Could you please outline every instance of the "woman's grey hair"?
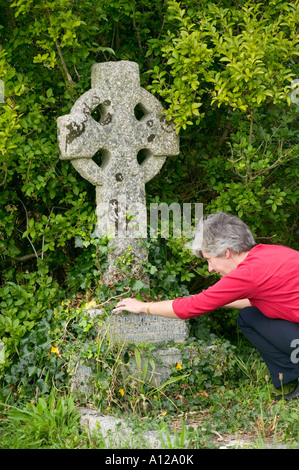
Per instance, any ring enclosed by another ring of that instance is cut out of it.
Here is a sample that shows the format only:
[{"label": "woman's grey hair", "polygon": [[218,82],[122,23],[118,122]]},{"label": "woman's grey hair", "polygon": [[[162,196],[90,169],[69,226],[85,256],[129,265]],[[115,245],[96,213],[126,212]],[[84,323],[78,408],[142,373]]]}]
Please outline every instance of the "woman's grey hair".
[{"label": "woman's grey hair", "polygon": [[211,257],[224,256],[226,249],[230,249],[233,252],[238,254],[245,251],[248,251],[256,245],[253,235],[248,227],[239,217],[223,212],[213,213],[201,219],[195,232],[195,237],[192,244],[192,252],[198,257],[202,257],[202,252],[207,252]]}]

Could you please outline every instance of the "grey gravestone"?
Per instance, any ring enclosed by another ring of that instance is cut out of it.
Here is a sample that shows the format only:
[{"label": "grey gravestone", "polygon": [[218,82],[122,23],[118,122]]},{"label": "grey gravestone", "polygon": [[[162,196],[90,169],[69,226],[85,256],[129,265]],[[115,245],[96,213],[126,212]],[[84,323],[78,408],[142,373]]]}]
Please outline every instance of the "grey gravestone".
[{"label": "grey gravestone", "polygon": [[112,315],[109,319],[109,330],[108,335],[114,342],[125,341],[131,343],[164,343],[172,340],[176,343],[182,343],[187,338],[188,330],[186,322],[179,319],[171,319],[157,316],[153,316],[143,313],[145,314],[130,314]]},{"label": "grey gravestone", "polygon": [[[145,184],[159,172],[167,156],[179,154],[179,139],[172,124],[166,121],[161,104],[154,96],[140,86],[139,71],[138,64],[127,61],[96,63],[92,68],[91,79],[92,88],[81,96],[76,102],[68,115],[58,118],[58,141],[61,159],[70,161],[80,175],[96,187],[97,219],[98,237],[111,236],[114,248],[109,259],[109,268],[103,281],[114,284],[122,278],[113,260],[129,252],[133,255],[133,275],[140,272],[142,261],[146,259],[148,253],[140,245],[140,240],[146,239],[147,225],[146,213]],[[188,336],[188,327],[185,321],[177,319],[168,319],[144,314],[138,315],[125,313],[110,316],[102,326],[113,341],[121,341],[151,343],[183,342]],[[137,159],[142,151],[143,160]]]}]

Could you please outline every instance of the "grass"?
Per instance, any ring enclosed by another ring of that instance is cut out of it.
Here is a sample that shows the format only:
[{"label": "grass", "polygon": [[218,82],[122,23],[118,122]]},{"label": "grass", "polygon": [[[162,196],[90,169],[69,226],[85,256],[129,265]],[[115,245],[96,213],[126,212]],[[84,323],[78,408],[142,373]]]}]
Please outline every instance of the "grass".
[{"label": "grass", "polygon": [[[271,447],[298,448],[299,434],[298,401],[287,402],[283,400],[276,402],[274,398],[276,393],[268,376],[267,369],[257,354],[251,350],[240,354],[226,342],[217,340],[212,348],[204,352],[201,343],[182,345],[185,354],[181,369],[174,367],[172,377],[167,383],[155,388],[149,385],[145,378],[136,380],[126,378],[122,375],[112,380],[113,389],[102,390],[102,397],[106,396],[106,400],[99,400],[99,390],[91,397],[86,397],[83,403],[82,396],[60,392],[54,388],[48,396],[32,399],[24,403],[9,404],[9,400],[1,404],[0,419],[0,449],[104,449],[107,445],[100,432],[93,432],[80,425],[78,409],[83,405],[99,409],[105,414],[116,416],[129,421],[136,435],[141,435],[150,430],[155,431],[161,436],[162,446],[167,449],[215,449],[225,447],[245,447],[258,449]],[[188,350],[198,346],[197,355],[188,356]],[[291,385],[283,388],[286,394],[289,390]],[[140,364],[139,354],[135,352],[135,356]],[[111,399],[107,406],[107,395]]]}]

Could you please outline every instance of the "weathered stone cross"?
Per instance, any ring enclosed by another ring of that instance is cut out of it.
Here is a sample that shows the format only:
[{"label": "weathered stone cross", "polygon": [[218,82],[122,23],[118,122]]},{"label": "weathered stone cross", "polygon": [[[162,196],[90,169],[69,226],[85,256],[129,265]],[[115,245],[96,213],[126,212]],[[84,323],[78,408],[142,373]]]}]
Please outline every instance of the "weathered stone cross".
[{"label": "weathered stone cross", "polygon": [[[175,132],[173,125],[165,121],[165,116],[161,114],[163,107],[155,97],[140,86],[138,63],[126,61],[95,64],[92,68],[91,78],[92,88],[80,97],[71,109],[70,114],[58,118],[58,140],[61,160],[70,160],[80,175],[96,186],[96,192],[98,231],[100,237],[107,234],[112,236],[114,248],[113,257],[123,256],[128,249],[132,249],[137,267],[146,254],[138,245],[139,238],[146,238],[146,213],[145,184],[159,172],[167,156],[179,154],[179,139]],[[116,274],[114,263],[110,259],[110,267],[106,279]],[[103,158],[99,166],[96,162],[96,157],[100,152]],[[137,160],[141,152],[145,158],[142,162]],[[101,116],[98,121],[93,117],[96,113]]]}]

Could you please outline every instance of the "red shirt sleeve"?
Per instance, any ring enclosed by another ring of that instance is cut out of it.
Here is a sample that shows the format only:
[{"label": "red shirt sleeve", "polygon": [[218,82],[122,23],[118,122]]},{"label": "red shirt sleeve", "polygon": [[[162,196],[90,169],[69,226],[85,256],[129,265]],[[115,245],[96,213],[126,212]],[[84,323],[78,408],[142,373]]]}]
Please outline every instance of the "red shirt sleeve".
[{"label": "red shirt sleeve", "polygon": [[221,278],[217,283],[198,294],[193,295],[189,297],[181,297],[174,300],[172,306],[175,314],[182,319],[189,319],[209,312],[217,309],[233,301],[253,297],[255,290],[253,276],[250,268],[247,263],[242,265],[242,262],[237,268],[229,274]]}]

